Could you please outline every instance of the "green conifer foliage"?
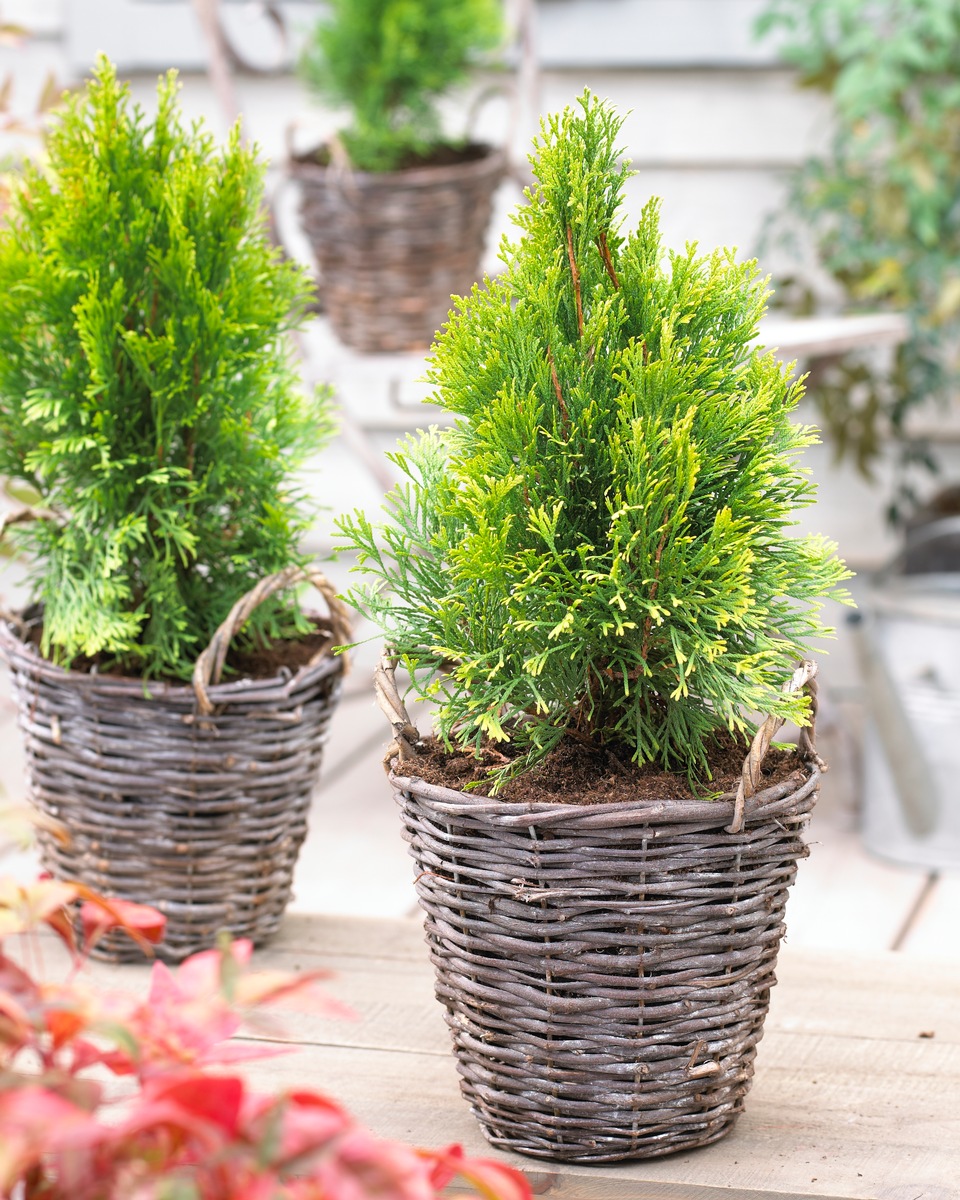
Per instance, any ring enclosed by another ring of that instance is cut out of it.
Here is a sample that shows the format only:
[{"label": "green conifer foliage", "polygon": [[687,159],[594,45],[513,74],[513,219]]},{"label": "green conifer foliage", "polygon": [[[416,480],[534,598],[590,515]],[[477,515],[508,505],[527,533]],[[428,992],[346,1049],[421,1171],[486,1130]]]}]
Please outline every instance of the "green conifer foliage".
[{"label": "green conifer foliage", "polygon": [[464,79],[480,52],[494,48],[503,36],[500,0],[330,0],[328,14],[318,23],[300,61],[301,72],[307,83],[332,103],[349,108],[353,123],[340,135],[354,165],[366,171],[390,171],[412,156],[426,157],[443,140],[436,100]]},{"label": "green conifer foliage", "polygon": [[[310,287],[300,270],[283,262],[266,235],[261,209],[262,167],[234,130],[223,150],[199,127],[184,129],[177,114],[175,74],[159,82],[157,115],[149,121],[103,59],[84,94],[69,99],[50,137],[47,168],[28,167],[7,228],[0,235],[0,472],[26,483],[53,516],[18,531],[32,555],[35,593],[44,605],[44,650],[62,662],[96,654],[134,673],[188,677],[195,657],[237,598],[262,576],[301,559],[297,546],[306,518],[289,473],[329,424],[322,399],[303,399],[284,332],[299,322]],[[287,598],[258,610],[250,629],[268,636],[304,626],[294,602]]]},{"label": "green conifer foliage", "polygon": [[504,272],[464,299],[437,340],[430,373],[438,402],[459,417],[451,431],[421,433],[393,457],[407,478],[388,498],[389,521],[377,529],[359,512],[340,526],[372,581],[350,598],[378,621],[412,674],[419,694],[439,699],[438,730],[463,745],[512,740],[528,766],[557,744],[566,731],[629,748],[635,761],[702,774],[709,735],[722,726],[746,732],[751,712],[771,712],[803,721],[806,701],[780,691],[811,639],[823,635],[819,602],[848,575],[825,540],[789,536],[795,508],[812,502],[813,487],[794,459],[816,434],[789,419],[803,388],[773,356],[750,349],[766,296],[756,265],[723,251],[700,257],[694,245],[663,260],[656,201],[647,204],[637,230],[625,238],[616,228],[625,172],[615,147],[621,120],[588,92],[574,109],[545,122],[532,160],[539,183],[516,218],[523,240],[503,247]]}]

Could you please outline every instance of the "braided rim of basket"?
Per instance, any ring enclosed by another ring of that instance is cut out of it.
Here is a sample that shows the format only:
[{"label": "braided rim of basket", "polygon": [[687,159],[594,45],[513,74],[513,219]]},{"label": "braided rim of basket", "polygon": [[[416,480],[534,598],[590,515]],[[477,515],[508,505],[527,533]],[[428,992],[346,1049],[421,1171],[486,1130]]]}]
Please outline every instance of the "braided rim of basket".
[{"label": "braided rim of basket", "polygon": [[[271,595],[302,583],[311,583],[324,598],[328,609],[332,640],[313,655],[303,669],[311,668],[327,655],[332,645],[342,645],[350,641],[351,633],[349,611],[326,576],[316,567],[291,565],[262,579],[234,604],[227,616],[212,636],[209,645],[198,655],[192,678],[192,686],[200,712],[205,716],[212,714],[216,706],[210,698],[208,689],[219,684],[231,641],[259,605]],[[61,520],[57,513],[47,510],[26,506],[0,516],[0,542],[10,526],[36,520]],[[14,628],[23,628],[23,623],[13,614],[0,612],[0,616]],[[344,673],[349,667],[348,656],[342,654]]]},{"label": "braided rim of basket", "polygon": [[[785,723],[784,717],[767,716],[755,734],[747,753],[735,793],[727,793],[712,801],[681,800],[651,803],[647,816],[653,818],[662,816],[668,819],[699,819],[717,813],[717,805],[732,801],[732,821],[724,829],[731,834],[741,833],[744,827],[749,799],[754,801],[750,808],[755,809],[780,800],[794,788],[781,783],[760,791],[762,765],[773,739]],[[386,647],[375,669],[374,679],[377,703],[393,729],[394,737],[383,758],[383,765],[389,776],[397,783],[402,777],[393,772],[393,763],[410,764],[419,756],[423,741],[406,708],[397,686],[395,674],[398,661]],[[816,778],[828,768],[816,751],[816,719],[818,707],[817,663],[809,659],[800,663],[782,689],[785,693],[806,690],[810,698],[810,721],[808,726],[801,726],[797,754]],[[489,803],[488,798],[424,784],[438,798],[448,792],[448,798]],[[550,811],[555,807],[543,801],[515,806],[527,811]],[[631,803],[606,805],[611,811],[636,805]],[[579,806],[566,804],[562,806],[567,812]],[[494,802],[505,811],[509,806]]]},{"label": "braided rim of basket", "polygon": [[348,191],[392,192],[398,189],[430,188],[437,185],[469,178],[504,174],[507,169],[507,155],[500,147],[487,146],[488,152],[481,157],[458,163],[389,172],[371,172],[358,170],[351,164],[339,140],[333,137],[327,144],[331,157],[329,165],[322,165],[310,159],[309,155],[296,155],[288,144],[288,171],[294,178],[324,182],[339,186]]}]

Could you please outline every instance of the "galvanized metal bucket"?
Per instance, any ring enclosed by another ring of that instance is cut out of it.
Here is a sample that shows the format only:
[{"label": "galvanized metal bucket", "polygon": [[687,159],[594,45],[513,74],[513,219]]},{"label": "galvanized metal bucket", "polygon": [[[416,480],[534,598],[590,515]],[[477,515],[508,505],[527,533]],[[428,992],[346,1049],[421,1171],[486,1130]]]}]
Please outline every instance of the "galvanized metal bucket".
[{"label": "galvanized metal bucket", "polygon": [[865,844],[870,851],[899,863],[933,869],[960,869],[960,517],[953,516],[928,522],[909,532],[903,551],[880,577],[856,624],[866,696],[862,825]]}]

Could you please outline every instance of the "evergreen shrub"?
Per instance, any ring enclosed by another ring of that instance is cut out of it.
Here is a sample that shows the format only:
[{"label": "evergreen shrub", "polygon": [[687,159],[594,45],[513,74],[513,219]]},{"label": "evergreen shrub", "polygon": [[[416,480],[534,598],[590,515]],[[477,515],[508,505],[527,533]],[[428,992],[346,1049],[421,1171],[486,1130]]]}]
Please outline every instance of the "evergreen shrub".
[{"label": "evergreen shrub", "polygon": [[328,15],[317,23],[300,61],[300,74],[326,100],[350,110],[351,123],[339,136],[354,166],[372,172],[394,170],[413,159],[427,159],[444,141],[437,101],[465,78],[481,53],[493,49],[503,37],[500,0],[330,0]]},{"label": "evergreen shrub", "polygon": [[[0,471],[25,486],[47,515],[16,531],[32,558],[34,595],[43,602],[43,651],[65,665],[84,655],[130,673],[188,678],[195,658],[237,599],[264,575],[303,560],[297,545],[307,519],[302,497],[291,484],[291,470],[329,427],[324,401],[301,395],[285,333],[301,321],[310,284],[298,268],[284,262],[267,237],[261,206],[263,168],[234,129],[222,150],[198,125],[185,129],[177,112],[175,74],[159,83],[156,115],[149,120],[103,59],[85,91],[68,100],[50,135],[47,166],[27,166],[0,241]],[[293,598],[263,604],[249,623],[252,637],[282,636],[309,628]]]},{"label": "evergreen shrub", "polygon": [[607,104],[586,93],[576,109],[545,121],[531,160],[538,182],[515,219],[523,238],[502,248],[505,270],[463,299],[436,342],[429,373],[437,402],[457,417],[451,430],[421,432],[391,457],[407,478],[388,496],[388,521],[377,528],[360,512],[340,523],[345,542],[359,551],[359,570],[370,578],[349,598],[378,622],[412,676],[417,694],[437,702],[437,730],[443,739],[478,749],[485,741],[512,743],[513,760],[500,777],[531,766],[571,732],[579,738],[628,748],[633,759],[704,778],[711,736],[722,727],[748,733],[751,714],[771,712],[803,723],[808,701],[780,690],[812,640],[825,633],[818,610],[847,574],[825,539],[789,536],[796,509],[812,502],[814,487],[794,459],[816,434],[790,419],[803,387],[773,355],[751,348],[767,295],[755,262],[739,263],[729,250],[701,256],[694,245],[663,259],[656,201],[647,203],[636,231],[624,237],[616,223],[627,172],[615,147],[621,121]]}]

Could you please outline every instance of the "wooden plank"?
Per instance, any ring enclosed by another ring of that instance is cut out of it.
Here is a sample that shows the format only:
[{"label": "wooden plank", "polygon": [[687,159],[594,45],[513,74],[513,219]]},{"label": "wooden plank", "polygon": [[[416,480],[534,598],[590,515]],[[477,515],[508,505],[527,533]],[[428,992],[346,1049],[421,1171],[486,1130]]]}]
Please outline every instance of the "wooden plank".
[{"label": "wooden plank", "polygon": [[[912,1195],[934,1196],[960,1174],[960,1154],[956,1113],[960,1113],[960,1047],[949,1046],[946,1056],[933,1042],[876,1044],[866,1039],[770,1031],[762,1044],[756,1079],[744,1116],[731,1136],[714,1146],[657,1161],[586,1168],[568,1164],[534,1165],[519,1156],[499,1155],[515,1164],[554,1177],[542,1194],[595,1198],[598,1181],[609,1185],[611,1195],[626,1195],[651,1181],[689,1191],[691,1198],[711,1194],[710,1189],[736,1185],[737,1194],[841,1196],[866,1200],[897,1187],[914,1188]],[[473,1153],[490,1152],[459,1094],[453,1062],[443,1055],[311,1045],[251,1068],[254,1085],[271,1091],[304,1083],[332,1092],[378,1134],[433,1146],[456,1140]]]},{"label": "wooden plank", "polygon": [[886,863],[868,854],[863,845],[856,802],[861,790],[859,732],[862,714],[858,705],[833,699],[829,687],[857,683],[857,665],[850,654],[845,626],[838,620],[841,653],[823,663],[821,677],[826,683],[818,728],[818,749],[829,764],[806,834],[811,856],[799,864],[797,880],[788,899],[786,915],[788,946],[855,951],[892,950],[927,881],[924,869]]},{"label": "wooden plank", "polygon": [[778,987],[773,990],[767,1028],[789,1033],[844,1037],[879,1042],[900,1041],[905,1045],[929,1041],[919,1035],[933,1032],[938,1045],[960,1046],[960,959],[946,964],[919,958],[906,960],[902,954],[800,949],[784,944],[777,965]]},{"label": "wooden plank", "polygon": [[864,849],[859,831],[828,828],[821,833],[813,822],[807,839],[811,844],[810,857],[799,865],[796,883],[786,904],[787,946],[874,951],[888,950],[892,947],[925,883],[925,871],[885,863],[869,855]]},{"label": "wooden plank", "polygon": [[928,959],[944,959],[954,962],[960,960],[960,874],[944,874],[938,876],[927,894],[904,936],[901,948],[904,954],[922,956]]},{"label": "wooden plank", "polygon": [[[960,1171],[960,963],[935,963],[888,954],[828,953],[785,947],[747,1111],[732,1134],[715,1146],[661,1160],[586,1168],[511,1157],[531,1174],[537,1194],[573,1200],[621,1200],[638,1196],[660,1200],[718,1200],[722,1192],[753,1200],[761,1197],[948,1200]],[[276,942],[255,956],[263,967],[328,966],[339,972],[329,990],[354,1006],[358,1021],[332,1021],[304,1011],[281,1014],[292,1053],[247,1068],[251,1084],[265,1090],[307,1085],[332,1092],[378,1134],[429,1146],[459,1141],[471,1152],[491,1153],[460,1095],[440,1008],[431,998],[432,980],[418,921],[290,917]],[[93,965],[90,974],[99,986],[145,987],[148,969]]]}]

